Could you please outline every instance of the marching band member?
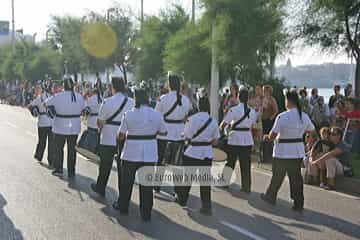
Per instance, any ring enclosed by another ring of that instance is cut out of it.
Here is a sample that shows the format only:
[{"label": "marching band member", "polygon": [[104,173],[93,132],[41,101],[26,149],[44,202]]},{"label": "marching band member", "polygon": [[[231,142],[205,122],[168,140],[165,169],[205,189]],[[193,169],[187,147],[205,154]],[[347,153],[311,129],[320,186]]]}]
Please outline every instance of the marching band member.
[{"label": "marching band member", "polygon": [[49,166],[52,167],[53,163],[52,154],[52,121],[46,113],[45,102],[51,95],[46,91],[46,86],[43,90],[41,85],[37,85],[35,88],[35,94],[37,97],[30,103],[29,108],[33,116],[39,118],[37,123],[38,127],[38,142],[35,153],[34,158],[40,162],[42,162],[43,156],[46,146],[46,142],[48,142],[48,153],[47,158]]},{"label": "marching band member", "polygon": [[274,161],[273,164],[273,174],[270,185],[265,194],[261,194],[261,198],[265,201],[273,205],[275,205],[278,192],[282,184],[286,174],[288,174],[290,185],[290,189],[291,197],[294,201],[293,210],[301,212],[304,206],[303,181],[301,174],[301,166],[302,160],[305,156],[305,150],[303,140],[303,136],[305,132],[314,132],[315,128],[307,114],[302,112],[297,92],[293,90],[286,93],[286,106],[287,110],[279,115],[276,119],[274,126],[269,135],[264,135],[264,140],[270,142],[276,140],[273,152]]},{"label": "marching band member", "polygon": [[249,107],[247,103],[248,102],[249,94],[248,89],[242,87],[239,92],[239,96],[240,104],[234,107],[230,108],[223,121],[220,126],[222,130],[228,125],[230,132],[228,138],[228,158],[226,166],[232,169],[234,169],[238,158],[240,163],[241,177],[241,191],[247,193],[251,193],[251,151],[254,144],[253,138],[251,130],[252,126],[256,123],[258,115],[255,110]]},{"label": "marching band member", "polygon": [[[106,188],[112,167],[114,155],[117,153],[117,141],[116,137],[117,131],[121,123],[122,116],[135,105],[133,99],[129,98],[124,95],[125,89],[125,84],[123,78],[119,77],[112,77],[112,97],[105,99],[100,108],[97,121],[97,125],[100,131],[100,138],[99,153],[100,159],[99,174],[96,183],[91,184],[91,189],[101,196],[105,197]],[[118,178],[120,184],[121,165],[118,161]]]},{"label": "marching band member", "polygon": [[[211,175],[210,169],[212,164],[213,154],[212,145],[216,145],[217,141],[220,137],[219,129],[216,121],[209,116],[210,110],[210,104],[208,98],[204,97],[199,99],[199,110],[200,112],[193,115],[188,119],[185,125],[185,131],[184,129],[185,138],[190,140],[189,145],[184,153],[183,162],[183,166],[188,167],[192,167],[193,169],[185,168],[185,174],[197,172],[196,166],[203,167],[209,167],[205,170],[207,175]],[[200,212],[205,215],[212,215],[211,204],[211,187],[208,182],[206,185],[201,185],[200,189],[202,205]],[[175,187],[178,198],[178,203],[182,206],[186,206],[188,200],[191,187],[191,181],[188,186],[180,187]],[[202,170],[199,174],[205,174]]]},{"label": "marching band member", "polygon": [[98,132],[97,123],[97,118],[99,113],[100,107],[103,101],[101,87],[101,82],[97,82],[97,83],[95,87],[97,88],[93,89],[93,93],[91,97],[90,96],[86,102],[86,109],[87,113],[85,114],[89,117],[87,117],[87,128],[88,130]]},{"label": "marching band member", "polygon": [[[158,136],[158,165],[162,165],[165,150],[168,142],[184,142],[183,131],[184,133],[185,120],[192,108],[190,100],[185,96],[180,94],[181,88],[181,84],[179,76],[171,74],[169,74],[168,78],[169,82],[169,86],[171,91],[167,94],[162,96],[158,102],[155,108],[158,111],[163,114],[164,119],[167,132],[167,136]],[[156,191],[160,191],[160,187],[156,186],[155,189]]]},{"label": "marching band member", "polygon": [[[119,131],[119,139],[125,141],[121,157],[123,163],[121,175],[121,181],[119,205],[119,210],[121,214],[128,214],[128,209],[136,173],[138,169],[144,166],[155,166],[158,160],[157,147],[157,142],[156,138],[157,134],[162,135],[166,135],[166,129],[162,114],[152,109],[149,105],[149,97],[144,89],[135,90],[135,97],[136,107],[124,114]],[[151,221],[151,212],[153,205],[153,187],[140,184],[140,210],[141,216],[144,221]]]},{"label": "marching band member", "polygon": [[54,117],[54,119],[52,131],[54,135],[54,161],[55,170],[53,171],[53,175],[58,176],[63,176],[63,169],[64,147],[66,141],[67,143],[68,152],[67,159],[68,178],[75,177],[76,153],[75,147],[77,139],[81,129],[80,115],[84,109],[85,105],[83,97],[78,93],[74,91],[74,81],[70,78],[65,78],[64,85],[64,91],[57,94],[48,100],[46,104],[50,112]]}]

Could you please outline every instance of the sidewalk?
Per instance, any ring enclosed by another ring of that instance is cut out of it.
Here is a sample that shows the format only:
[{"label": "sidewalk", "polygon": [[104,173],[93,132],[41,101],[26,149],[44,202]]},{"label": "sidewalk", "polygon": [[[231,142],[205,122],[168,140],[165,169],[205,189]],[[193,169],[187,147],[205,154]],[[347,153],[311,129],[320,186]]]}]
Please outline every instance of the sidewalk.
[{"label": "sidewalk", "polygon": [[[358,178],[339,177],[336,181],[336,185],[337,191],[352,194],[360,195],[360,178],[359,178]],[[258,163],[257,160],[257,156],[253,155],[252,162],[253,167],[263,170],[268,171],[272,171],[272,164],[270,163]]]}]

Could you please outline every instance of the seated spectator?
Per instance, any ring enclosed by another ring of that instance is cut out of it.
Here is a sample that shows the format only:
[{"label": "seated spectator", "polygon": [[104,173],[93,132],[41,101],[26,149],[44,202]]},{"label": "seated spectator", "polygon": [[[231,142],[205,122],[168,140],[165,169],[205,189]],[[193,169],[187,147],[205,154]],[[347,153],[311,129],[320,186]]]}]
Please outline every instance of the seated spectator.
[{"label": "seated spectator", "polygon": [[[313,165],[311,163],[322,156],[323,155],[333,149],[333,145],[330,141],[329,138],[330,132],[330,128],[326,127],[323,127],[320,131],[320,135],[321,139],[314,144],[311,150],[310,154],[309,163],[306,167],[306,170],[308,178],[308,184],[316,184],[320,181],[320,187],[324,188],[326,185],[326,167],[324,163],[321,163]],[[320,174],[320,179],[319,176],[319,172]]]},{"label": "seated spectator", "polygon": [[309,183],[312,182],[311,179],[312,176],[309,173],[310,160],[310,154],[313,147],[317,141],[317,137],[316,133],[313,132],[311,133],[306,134],[305,139],[305,144],[306,142],[305,148],[305,152],[306,154],[303,160],[306,171],[305,174],[305,183]]},{"label": "seated spectator", "polygon": [[350,156],[350,149],[344,144],[342,140],[343,132],[340,127],[332,127],[330,133],[330,142],[334,144],[334,148],[320,157],[313,160],[311,163],[313,166],[316,165],[320,166],[325,163],[327,183],[323,188],[330,190],[335,190],[335,177],[344,175],[345,170],[347,172],[351,171]]},{"label": "seated spectator", "polygon": [[330,123],[330,112],[328,106],[329,105],[326,105],[323,97],[321,95],[318,99],[318,100],[313,107],[311,114],[311,117],[317,129],[318,130],[322,128],[323,127],[328,127]]}]

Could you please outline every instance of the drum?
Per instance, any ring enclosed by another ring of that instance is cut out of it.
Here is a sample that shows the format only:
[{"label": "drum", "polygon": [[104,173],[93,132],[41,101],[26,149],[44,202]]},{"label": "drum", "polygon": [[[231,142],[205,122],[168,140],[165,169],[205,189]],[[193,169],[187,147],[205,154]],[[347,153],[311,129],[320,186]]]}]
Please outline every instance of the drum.
[{"label": "drum", "polygon": [[99,161],[100,161],[98,154],[99,137],[99,133],[94,129],[89,129],[84,131],[76,147],[76,151],[85,157],[92,160]]},{"label": "drum", "polygon": [[228,157],[226,152],[218,148],[213,148],[213,157],[214,155],[213,161],[222,162],[227,160],[227,156]]},{"label": "drum", "polygon": [[184,141],[169,141],[167,144],[166,149],[165,147],[164,157],[162,161],[163,164],[166,165],[182,166],[183,164],[183,157],[185,145]]}]

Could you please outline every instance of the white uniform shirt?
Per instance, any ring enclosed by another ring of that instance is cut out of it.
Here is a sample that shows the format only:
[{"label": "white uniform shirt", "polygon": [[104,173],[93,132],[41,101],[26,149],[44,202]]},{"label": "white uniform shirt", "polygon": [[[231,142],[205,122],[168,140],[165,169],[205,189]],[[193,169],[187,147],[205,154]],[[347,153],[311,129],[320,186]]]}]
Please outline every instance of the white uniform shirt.
[{"label": "white uniform shirt", "polygon": [[[175,141],[184,140],[183,134],[185,123],[168,123],[164,122],[167,130],[167,136],[158,136],[158,139]],[[177,105],[175,109],[170,115],[165,118],[171,120],[184,120],[192,108],[191,102],[187,97],[182,95],[182,106]],[[164,115],[164,114],[168,112],[177,100],[177,94],[175,90],[171,92],[162,96],[156,106],[155,109]]]},{"label": "white uniform shirt", "polygon": [[40,96],[33,100],[30,105],[34,107],[37,106],[41,114],[38,117],[38,121],[37,123],[38,127],[51,127],[52,125],[52,119],[48,117],[47,113],[46,112],[45,102],[51,97],[51,95],[45,92]]},{"label": "white uniform shirt", "polygon": [[[200,135],[193,139],[193,137],[199,129],[203,127],[210,117],[208,113],[203,112],[199,112],[189,118],[185,125],[184,135],[186,139],[190,139],[194,142],[211,142],[215,139],[221,138],[220,137],[219,129],[216,121],[212,119],[212,121],[208,126]],[[186,150],[184,154],[189,157],[197,159],[203,159],[207,158],[209,159],[213,159],[213,150],[211,145],[209,146],[189,146]]]},{"label": "white uniform shirt", "polygon": [[[253,146],[254,144],[253,138],[251,130],[247,131],[239,131],[231,130],[228,137],[228,143],[229,145],[238,146]],[[230,124],[230,126],[235,123],[243,117],[245,113],[244,109],[244,105],[245,104],[241,103],[240,104],[234,107],[232,107],[226,115],[224,119],[225,124]],[[237,128],[249,128],[251,129],[253,125],[257,122],[258,115],[255,110],[249,107],[250,110],[249,117],[247,117],[240,123],[235,126]]]},{"label": "white uniform shirt", "polygon": [[[120,107],[124,101],[125,97],[122,93],[118,93],[113,96],[109,98],[105,99],[105,100],[101,106],[99,112],[98,119],[104,121],[108,120]],[[117,146],[116,136],[119,126],[107,124],[106,123],[101,131],[100,142],[101,145],[110,146]],[[135,104],[133,99],[129,98],[122,111],[113,119],[113,121],[120,122],[124,114],[129,110],[133,108]]]},{"label": "white uniform shirt", "polygon": [[278,143],[278,139],[302,139],[305,132],[308,131],[314,131],[315,127],[306,113],[302,113],[302,120],[301,120],[297,109],[295,108],[284,112],[278,115],[275,122],[273,127],[272,132],[278,134],[278,136],[274,146],[273,155],[274,158],[287,159],[299,159],[305,157],[305,150],[303,142],[293,143]]},{"label": "white uniform shirt", "polygon": [[69,118],[64,118],[56,116],[54,118],[52,131],[56,134],[67,135],[77,135],[81,132],[81,127],[80,116],[85,106],[84,98],[79,93],[75,92],[76,101],[72,101],[72,91],[65,91],[58,93],[53,97],[48,99],[46,103],[47,106],[54,106],[56,114],[65,115],[79,115],[79,117]]},{"label": "white uniform shirt", "polygon": [[[98,95],[93,95],[93,96],[89,98],[86,102],[86,106],[90,108],[90,114],[87,119],[87,127],[95,129],[97,129],[97,120],[101,104],[101,103],[98,102]],[[92,115],[95,114],[97,115]]]},{"label": "white uniform shirt", "polygon": [[[151,135],[155,135],[159,132],[161,133],[165,133],[166,129],[163,117],[159,112],[147,106],[142,106],[138,109],[134,108],[125,114],[118,132],[128,135],[142,136]],[[125,141],[124,147],[121,155],[121,159],[128,161],[137,162],[157,162],[158,158],[157,139],[147,140],[132,140],[130,139]]]}]

